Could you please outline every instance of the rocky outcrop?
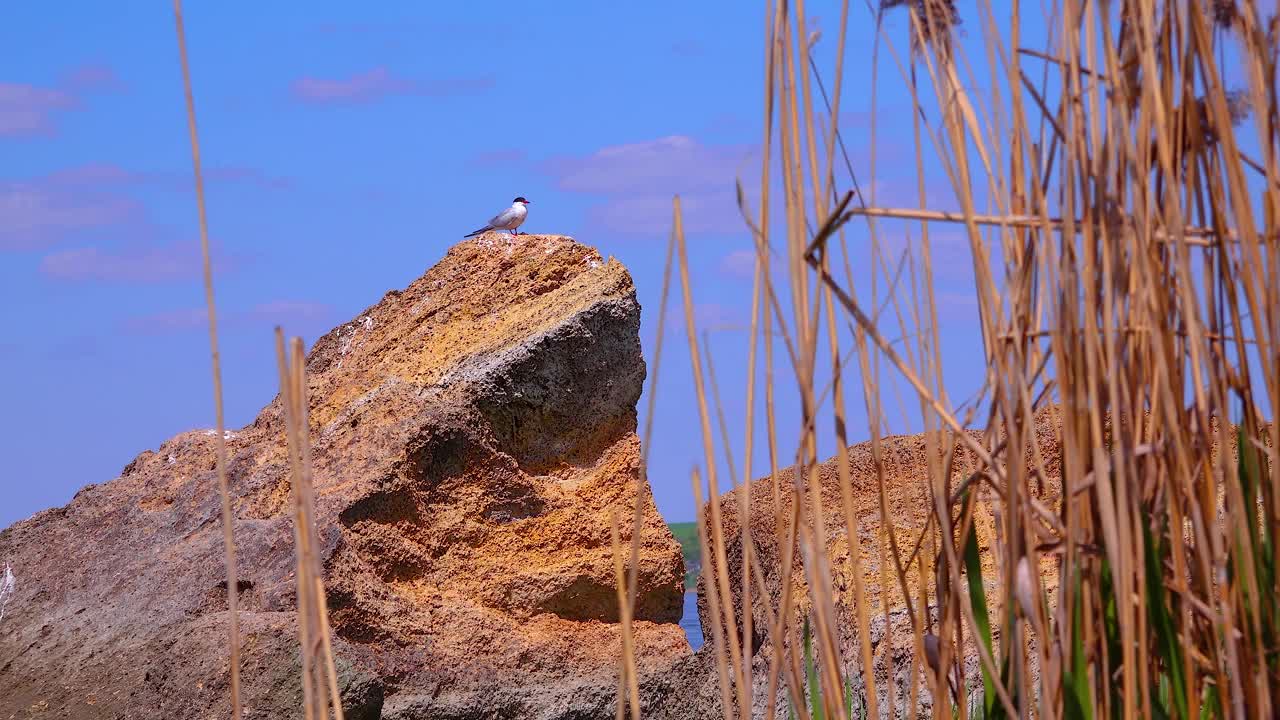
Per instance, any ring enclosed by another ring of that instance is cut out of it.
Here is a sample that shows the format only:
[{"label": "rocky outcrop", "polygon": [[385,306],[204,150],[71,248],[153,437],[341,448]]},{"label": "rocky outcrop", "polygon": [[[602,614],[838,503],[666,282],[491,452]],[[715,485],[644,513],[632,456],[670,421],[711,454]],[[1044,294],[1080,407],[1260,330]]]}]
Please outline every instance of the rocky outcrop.
[{"label": "rocky outcrop", "polygon": [[[635,408],[646,372],[638,337],[640,311],[630,276],[621,265],[566,237],[525,235],[511,241],[491,234],[458,244],[425,275],[316,341],[307,359],[317,526],[347,718],[585,718],[613,716],[620,648],[609,518],[618,512],[627,543],[640,466]],[[227,618],[213,432],[183,433],[134,459],[115,480],[86,487],[65,507],[49,510],[0,532],[0,561],[9,560],[20,581],[0,626],[0,717],[199,718],[228,716]],[[300,717],[290,490],[281,405],[278,397],[250,425],[226,435],[239,556],[246,717]],[[680,629],[683,566],[680,550],[641,483],[644,519],[636,629],[638,661],[645,679],[660,674],[691,652]]]},{"label": "rocky outcrop", "polygon": [[[826,527],[823,536],[837,602],[839,653],[846,670],[861,667],[861,643],[853,610],[855,584],[861,587],[868,605],[868,629],[881,718],[928,716],[933,702],[926,679],[920,674],[914,714],[910,702],[911,671],[919,672],[924,662],[917,653],[916,634],[893,567],[886,565],[889,526],[880,521],[887,514],[903,555],[911,554],[932,510],[929,477],[930,449],[924,435],[886,437],[881,440],[881,466],[878,472],[870,442],[848,447],[853,506],[860,533],[861,577],[853,571],[840,489],[838,459],[832,458],[817,468]],[[744,557],[743,530],[748,532],[759,560],[769,608],[776,611],[786,582],[791,584],[798,620],[812,608],[803,558],[797,553],[790,578],[783,577],[779,517],[784,531],[795,500],[795,467],[779,470],[776,498],[773,478],[766,477],[749,484],[750,511],[744,523],[740,507],[742,489],[726,493],[717,500],[722,518],[733,618],[740,633],[747,610],[739,590]],[[714,649],[709,639],[700,651],[680,662],[676,671],[653,679],[647,684],[648,718],[713,720],[723,717]],[[1043,475],[1027,474],[1026,486],[1048,512],[1059,512],[1062,489],[1062,407],[1049,405],[1036,412],[1031,445],[1023,450],[1024,468],[1042,468]],[[1003,562],[992,550],[997,544],[999,501],[979,485],[974,520],[993,635],[998,641],[1007,614],[996,563]],[[752,593],[752,718],[767,718],[768,682],[775,646],[760,593]],[[972,633],[966,632],[963,667],[970,702],[981,694],[981,668]],[[934,578],[937,548],[925,545],[916,556],[924,559],[930,621],[936,633],[938,622]],[[1042,554],[1039,576],[1049,607],[1057,607],[1058,555]],[[1220,446],[1217,420],[1212,420],[1205,437],[1215,464],[1224,452],[1233,464],[1237,455],[1235,430],[1225,433],[1230,442]],[[951,492],[980,465],[963,443],[956,450],[951,477]],[[704,570],[698,585],[698,610],[705,634],[710,639],[712,619],[705,589],[710,568]],[[921,589],[919,564],[909,568],[909,589],[917,606]],[[1034,683],[1037,672],[1034,634],[1027,635],[1029,670]],[[866,707],[866,686],[855,674],[856,706]],[[1104,447],[1110,448],[1112,422],[1106,417],[1101,426]],[[778,708],[787,708],[787,692],[782,688],[776,695]],[[1259,428],[1262,438],[1270,437],[1270,423]],[[1140,425],[1151,429],[1153,422],[1148,415]],[[983,434],[970,430],[970,436],[979,441]],[[884,479],[884,498],[880,493],[880,472]],[[887,696],[893,691],[892,715]]]},{"label": "rocky outcrop", "polygon": [[[859,527],[861,577],[853,571],[840,489],[838,461],[835,457],[817,467],[826,528],[823,536],[838,601],[840,656],[848,669],[861,666],[861,646],[853,611],[854,585],[860,584],[868,606],[868,624],[881,717],[889,717],[888,690],[893,684],[895,715],[909,717],[909,687],[914,658],[917,672],[924,662],[915,656],[915,635],[893,567],[882,565],[882,547],[887,554],[889,527],[882,523],[880,483],[870,442],[848,447],[853,504]],[[740,508],[740,488],[719,497],[735,623],[740,634],[746,610],[739,589],[744,559],[743,528],[747,529],[763,571],[769,609],[777,611],[785,581],[792,584],[797,619],[810,612],[811,604],[803,559],[797,551],[790,579],[782,577],[782,545],[779,540],[795,501],[795,467],[779,470],[776,498],[773,478],[766,477],[749,484],[750,514],[744,524]],[[929,451],[924,435],[883,437],[880,447],[885,490],[884,505],[904,554],[910,553],[930,514]],[[707,642],[697,654],[682,661],[677,671],[649,682],[650,718],[721,718],[721,700],[705,585],[710,568],[705,568],[698,584],[698,610]],[[753,581],[752,612],[752,676],[753,718],[766,718],[768,682],[775,641],[769,630],[766,611]],[[1038,414],[1034,437],[1044,463],[1045,478],[1036,491],[1052,506],[1060,492],[1058,424],[1052,408]],[[992,618],[1000,619],[1000,589],[994,581],[996,559],[990,551],[996,529],[988,504],[980,503],[974,519]],[[969,451],[960,445],[953,464],[952,488],[977,467]],[[965,673],[970,683],[982,683],[976,646],[966,647]],[[919,675],[917,709],[926,716],[932,703],[924,674]],[[1057,587],[1051,558],[1041,566],[1047,592]],[[913,600],[918,600],[919,566],[911,568]],[[932,574],[928,579],[931,617],[937,620]],[[785,687],[776,694],[779,709],[788,707]],[[854,687],[865,707],[865,688],[859,678]]]}]

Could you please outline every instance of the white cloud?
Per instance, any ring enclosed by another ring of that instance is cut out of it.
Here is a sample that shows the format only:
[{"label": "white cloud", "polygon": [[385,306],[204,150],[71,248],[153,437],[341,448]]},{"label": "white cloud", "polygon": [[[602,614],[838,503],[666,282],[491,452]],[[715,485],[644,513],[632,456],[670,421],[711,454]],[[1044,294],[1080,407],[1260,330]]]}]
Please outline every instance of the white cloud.
[{"label": "white cloud", "polygon": [[732,192],[736,175],[748,169],[745,162],[753,151],[747,146],[708,146],[684,135],[673,135],[649,141],[605,147],[585,157],[557,157],[547,161],[543,168],[556,178],[559,188],[570,191],[609,194],[616,193],[672,194],[699,190],[716,190]]},{"label": "white cloud", "polygon": [[[308,301],[282,299],[261,303],[247,309],[219,312],[219,326],[228,329],[257,328],[281,325],[290,334],[323,326],[332,320],[333,308],[325,304]],[[207,328],[207,310],[203,308],[181,308],[131,318],[124,323],[125,330],[134,334],[159,335],[184,332]]]},{"label": "white cloud", "polygon": [[131,199],[114,194],[97,192],[73,192],[33,183],[13,183],[8,185],[0,184],[0,250],[17,250],[45,246],[59,241],[70,233],[120,224],[141,217],[141,205]]},{"label": "white cloud", "polygon": [[[542,164],[543,171],[554,178],[558,187],[564,190],[603,196],[603,201],[588,210],[587,219],[592,226],[605,231],[649,237],[665,237],[673,225],[673,196],[681,197],[683,224],[686,232],[694,234],[741,233],[748,231],[737,205],[735,183],[740,175],[745,176],[743,182],[754,188],[753,177],[758,170],[759,154],[753,147],[746,145],[706,145],[686,135],[672,135],[648,141],[604,147],[586,156],[563,156],[551,158]],[[758,193],[749,188],[748,197],[757,197]]]},{"label": "white cloud", "polygon": [[[654,194],[619,195],[607,202],[594,206],[588,210],[587,217],[591,224],[605,230],[621,233],[665,238],[672,229],[674,221],[673,194]],[[685,234],[732,233],[745,233],[747,228],[738,210],[733,192],[694,192],[680,195],[682,224]]]},{"label": "white cloud", "polygon": [[[91,247],[75,248],[53,253],[43,258],[39,267],[41,273],[56,280],[67,281],[93,281],[143,283],[189,280],[200,276],[204,260],[197,241],[182,241],[166,244],[154,245],[137,243],[114,249]],[[238,258],[223,253],[215,243],[211,253],[214,271],[220,274],[233,269],[238,263]]]}]

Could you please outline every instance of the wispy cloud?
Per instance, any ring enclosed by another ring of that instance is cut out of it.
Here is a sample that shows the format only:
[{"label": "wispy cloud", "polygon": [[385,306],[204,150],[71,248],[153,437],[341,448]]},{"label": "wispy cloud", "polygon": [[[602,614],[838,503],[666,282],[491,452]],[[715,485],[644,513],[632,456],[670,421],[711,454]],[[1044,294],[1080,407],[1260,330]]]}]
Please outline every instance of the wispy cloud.
[{"label": "wispy cloud", "polygon": [[[107,189],[131,187],[156,187],[165,189],[185,191],[194,190],[194,179],[190,170],[173,170],[153,171],[131,170],[114,164],[89,163],[49,173],[43,179],[46,184],[62,187],[87,187],[99,189]],[[246,184],[265,189],[284,189],[292,186],[292,179],[272,175],[260,169],[240,166],[214,166],[203,169],[203,178],[206,183]]]},{"label": "wispy cloud", "polygon": [[79,232],[121,225],[127,222],[140,220],[144,214],[141,204],[129,198],[115,194],[92,191],[78,191],[37,183],[0,183],[0,251],[33,249],[56,243]]},{"label": "wispy cloud", "polygon": [[[261,303],[245,309],[219,313],[219,326],[230,330],[239,329],[264,329],[279,325],[291,333],[321,329],[333,321],[334,309],[328,305],[309,301],[282,299]],[[157,312],[132,318],[125,321],[123,329],[131,334],[148,335],[165,335],[207,329],[207,310],[203,308],[184,308]]]},{"label": "wispy cloud", "polygon": [[132,318],[125,321],[124,328],[127,332],[145,335],[160,335],[190,331],[207,327],[207,310],[202,308],[187,308],[158,312]]},{"label": "wispy cloud", "polygon": [[564,190],[605,196],[606,201],[588,210],[588,220],[601,229],[629,234],[652,235],[665,233],[671,226],[673,194],[681,194],[685,228],[691,232],[737,232],[743,228],[736,201],[734,178],[759,157],[752,147],[743,145],[706,145],[689,136],[673,135],[649,141],[605,147],[586,156],[563,156],[551,158],[542,164],[543,172],[553,177],[558,187]]},{"label": "wispy cloud", "polygon": [[0,82],[0,137],[54,136],[57,130],[55,118],[62,113],[82,109],[84,105],[84,95],[88,93],[122,89],[123,85],[108,66],[86,65],[70,69],[55,86],[43,86],[22,83]]},{"label": "wispy cloud", "polygon": [[430,80],[416,80],[397,76],[385,67],[378,67],[367,71],[340,78],[327,78],[308,76],[300,78],[292,84],[291,91],[294,98],[302,102],[315,105],[362,104],[375,102],[389,97],[414,95],[436,97],[476,93],[490,89],[495,83],[490,77],[465,77]]},{"label": "wispy cloud", "polygon": [[307,102],[322,104],[333,103],[355,103],[368,102],[390,96],[409,94],[413,87],[411,82],[395,77],[385,68],[376,68],[367,72],[356,74],[347,78],[331,79],[311,77],[304,77],[295,81],[292,88],[295,98]]},{"label": "wispy cloud", "polygon": [[[736,182],[740,179],[747,208],[754,219],[759,211],[761,155],[759,146],[747,144],[709,144],[687,135],[673,135],[642,142],[608,146],[586,155],[552,157],[539,166],[562,190],[588,194],[603,198],[586,212],[593,230],[662,238],[672,225],[672,196],[680,195],[686,231],[694,233],[713,234],[736,234],[748,232],[738,202]],[[776,149],[771,159],[771,180],[776,191],[781,182],[781,168]],[[781,193],[774,191],[771,198],[771,214],[775,221],[783,217]],[[914,185],[903,179],[892,185],[897,197],[905,198],[907,189],[914,191]],[[862,164],[858,150],[866,150],[847,139],[855,169]],[[844,188],[848,179],[841,162],[838,166],[838,180]],[[859,175],[864,192],[870,187],[865,173]],[[890,187],[883,181],[876,181],[879,189]]]},{"label": "wispy cloud", "polygon": [[[145,206],[129,192],[139,188],[152,187],[189,192],[193,186],[190,174],[180,171],[136,171],[110,164],[83,164],[18,182],[0,182],[0,251],[32,250],[68,242],[85,233],[128,233],[136,236],[146,230]],[[233,167],[215,167],[205,171],[206,182],[246,184],[266,189],[288,188],[290,181],[249,168]]]},{"label": "wispy cloud", "polygon": [[80,101],[68,91],[51,88],[44,88],[32,85],[0,82],[0,136],[53,135],[55,129],[53,118],[57,113],[77,108]]},{"label": "wispy cloud", "polygon": [[[190,280],[201,275],[203,262],[198,241],[183,241],[166,244],[132,244],[121,248],[103,249],[96,247],[75,248],[54,253],[43,258],[39,267],[41,273],[54,280],[72,282],[159,283]],[[211,258],[215,272],[222,274],[233,271],[242,264],[244,258],[224,252],[215,244],[211,251]]]},{"label": "wispy cloud", "polygon": [[110,66],[103,64],[91,63],[74,68],[63,75],[60,85],[72,91],[80,92],[103,91],[122,91],[128,88]]},{"label": "wispy cloud", "polygon": [[50,172],[32,182],[46,186],[63,188],[128,184],[133,182],[138,175],[117,165],[101,163],[86,163]]},{"label": "wispy cloud", "polygon": [[255,306],[242,316],[247,321],[269,324],[283,324],[291,322],[302,323],[314,323],[331,319],[334,309],[326,304],[306,301],[282,299],[267,302]]},{"label": "wispy cloud", "polygon": [[674,135],[649,141],[605,147],[585,157],[560,156],[546,161],[543,168],[557,179],[558,186],[564,190],[597,193],[667,192],[712,189],[732,190],[735,173],[744,167],[752,149],[747,146],[707,146],[688,136]]},{"label": "wispy cloud", "polygon": [[[920,200],[917,180],[914,176],[876,181],[875,204],[879,206],[915,208],[920,207]],[[926,182],[925,191],[925,206],[934,210],[953,212],[960,212],[960,206],[955,196],[954,190],[947,180],[939,180],[935,178]],[[863,190],[869,203],[873,200],[869,186]]]},{"label": "wispy cloud", "polygon": [[[693,306],[694,326],[698,333],[748,330],[750,326],[749,319],[743,310],[736,306],[711,302],[697,303]],[[683,306],[675,302],[666,312],[666,333],[685,334],[687,326]]]},{"label": "wispy cloud", "polygon": [[[589,208],[586,214],[589,225],[602,230],[623,234],[665,238],[673,225],[673,194],[661,193],[613,195],[607,201]],[[696,234],[711,233],[742,232],[746,230],[736,203],[735,194],[730,191],[700,191],[680,194],[683,227],[686,233]]]}]

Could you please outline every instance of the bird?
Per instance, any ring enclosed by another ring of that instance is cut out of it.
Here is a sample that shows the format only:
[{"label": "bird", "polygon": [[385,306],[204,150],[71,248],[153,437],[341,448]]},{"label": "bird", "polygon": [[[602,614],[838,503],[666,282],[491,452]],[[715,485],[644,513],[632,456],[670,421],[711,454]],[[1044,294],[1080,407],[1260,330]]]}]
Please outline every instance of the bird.
[{"label": "bird", "polygon": [[465,236],[469,238],[491,230],[509,230],[513,236],[519,234],[517,228],[525,221],[528,212],[527,205],[530,201],[522,197],[516,197],[513,201],[511,206],[494,217],[483,227]]}]

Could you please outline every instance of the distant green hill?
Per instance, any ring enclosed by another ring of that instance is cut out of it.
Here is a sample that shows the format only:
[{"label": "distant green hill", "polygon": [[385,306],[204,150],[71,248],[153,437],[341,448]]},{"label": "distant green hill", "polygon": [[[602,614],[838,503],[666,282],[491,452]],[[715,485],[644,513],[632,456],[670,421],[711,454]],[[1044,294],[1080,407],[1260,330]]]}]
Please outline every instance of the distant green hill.
[{"label": "distant green hill", "polygon": [[679,523],[669,523],[669,528],[682,547],[686,571],[685,576],[685,588],[690,591],[695,588],[701,561],[697,529],[695,522],[683,522]]}]

